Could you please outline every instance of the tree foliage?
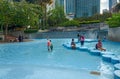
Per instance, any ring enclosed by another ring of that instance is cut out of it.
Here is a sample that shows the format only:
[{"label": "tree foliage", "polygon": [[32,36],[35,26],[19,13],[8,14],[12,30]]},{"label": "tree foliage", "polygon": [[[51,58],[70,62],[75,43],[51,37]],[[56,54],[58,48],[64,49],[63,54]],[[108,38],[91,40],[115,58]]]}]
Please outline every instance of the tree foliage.
[{"label": "tree foliage", "polygon": [[48,5],[52,4],[53,0],[34,0],[34,2],[32,3],[38,4],[42,7],[42,11],[43,13],[41,18],[41,22],[42,22],[41,24],[42,28],[41,26],[42,29],[46,28],[47,24],[47,5]]},{"label": "tree foliage", "polygon": [[107,20],[107,18],[111,17],[113,15],[110,13],[105,13],[101,14],[96,14],[90,17],[86,17],[76,18],[74,19],[77,20],[81,22],[89,21],[93,21],[97,20],[98,21],[99,19],[99,22],[103,22]]},{"label": "tree foliage", "polygon": [[39,8],[38,10],[36,9],[40,7],[39,6],[31,4],[29,4],[25,2],[19,2],[21,3],[17,3],[15,4],[16,8],[15,10],[16,10],[15,14],[14,19],[15,24],[17,24],[21,26],[28,26],[29,25],[33,27],[33,26],[37,26],[38,25],[39,17],[39,10],[38,12]]},{"label": "tree foliage", "polygon": [[120,27],[120,13],[116,13],[112,15],[112,17],[107,19],[106,23],[109,24],[110,27],[112,28],[116,27]]},{"label": "tree foliage", "polygon": [[0,10],[0,25],[2,25],[5,29],[5,35],[7,35],[8,26],[9,27],[11,27],[13,25],[17,25],[21,26],[26,27],[29,25],[29,26],[34,27],[38,25],[39,17],[40,17],[40,13],[39,9],[40,11],[40,6],[33,4],[29,4],[25,1],[24,0],[20,2],[16,2],[5,0],[0,0],[0,7],[1,5]]},{"label": "tree foliage", "polygon": [[66,21],[67,19],[66,20],[65,15],[63,7],[59,6],[55,6],[57,7],[49,12],[48,23],[50,26],[57,26]]},{"label": "tree foliage", "polygon": [[12,22],[12,21],[14,14],[14,7],[13,9],[14,5],[13,7],[12,3],[9,2],[4,0],[0,0],[0,7],[1,5],[0,10],[0,24],[2,25],[11,24]]},{"label": "tree foliage", "polygon": [[16,24],[14,25],[26,26],[31,25],[32,26],[36,26],[39,19],[40,14],[39,9],[40,11],[40,7],[37,5],[31,4],[27,4],[29,3],[22,1],[24,2],[10,2],[6,0],[1,0],[0,3],[1,7],[0,8],[0,13],[1,11],[0,16],[0,20],[1,24],[5,25],[6,24],[11,25]]},{"label": "tree foliage", "polygon": [[41,5],[50,4],[54,1],[52,0],[34,0],[34,3],[37,3]]},{"label": "tree foliage", "polygon": [[79,21],[73,20],[69,20],[71,21],[67,21],[61,24],[63,26],[67,27],[76,26],[80,26],[80,25]]}]

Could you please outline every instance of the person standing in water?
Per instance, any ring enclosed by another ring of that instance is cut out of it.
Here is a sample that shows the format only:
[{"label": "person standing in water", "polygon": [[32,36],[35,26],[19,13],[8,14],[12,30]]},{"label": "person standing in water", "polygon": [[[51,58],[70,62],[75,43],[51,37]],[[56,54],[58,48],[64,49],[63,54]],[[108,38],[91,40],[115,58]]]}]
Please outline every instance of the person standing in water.
[{"label": "person standing in water", "polygon": [[50,51],[53,51],[53,45],[51,39],[50,42]]},{"label": "person standing in water", "polygon": [[49,52],[50,50],[50,46],[51,44],[49,39],[47,39],[48,41],[47,42],[47,46]]},{"label": "person standing in water", "polygon": [[71,47],[72,49],[76,49],[76,45],[74,41],[74,39],[72,39],[71,43]]},{"label": "person standing in water", "polygon": [[81,46],[84,46],[85,37],[83,35],[81,36],[80,37]]},{"label": "person standing in water", "polygon": [[80,35],[78,31],[77,37],[78,39],[78,43],[80,40],[79,39]]}]

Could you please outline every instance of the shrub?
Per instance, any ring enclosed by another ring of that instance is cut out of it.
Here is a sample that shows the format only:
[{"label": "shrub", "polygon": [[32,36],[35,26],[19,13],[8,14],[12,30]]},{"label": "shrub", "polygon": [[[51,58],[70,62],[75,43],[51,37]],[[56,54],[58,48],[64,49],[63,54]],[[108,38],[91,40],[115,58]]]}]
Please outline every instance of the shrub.
[{"label": "shrub", "polygon": [[28,29],[24,30],[24,33],[34,33],[38,32],[38,29]]},{"label": "shrub", "polygon": [[101,21],[97,20],[93,20],[95,21],[85,21],[79,23],[81,24],[88,24],[99,23]]},{"label": "shrub", "polygon": [[69,21],[67,21],[60,25],[63,26],[67,26],[65,27],[70,26],[80,26],[79,21],[73,20]]},{"label": "shrub", "polygon": [[109,24],[110,29],[111,28],[120,27],[120,13],[116,13],[118,14],[113,14],[113,16],[112,17],[107,19],[106,23]]}]

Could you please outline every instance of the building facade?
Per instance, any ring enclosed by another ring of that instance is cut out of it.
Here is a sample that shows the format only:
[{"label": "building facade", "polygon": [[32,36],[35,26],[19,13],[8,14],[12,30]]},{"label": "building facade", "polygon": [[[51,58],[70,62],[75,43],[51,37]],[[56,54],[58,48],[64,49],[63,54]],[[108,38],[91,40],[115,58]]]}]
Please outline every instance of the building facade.
[{"label": "building facade", "polygon": [[113,7],[117,4],[117,0],[109,0],[109,11],[111,12]]},{"label": "building facade", "polygon": [[68,17],[73,18],[74,18],[75,14],[75,10],[76,6],[75,7],[76,3],[75,5],[75,0],[65,0],[65,12]]},{"label": "building facade", "polygon": [[76,15],[74,16],[79,17],[88,17],[98,13],[99,15],[100,11],[100,0],[76,0],[76,8],[75,12],[76,10]]},{"label": "building facade", "polygon": [[99,15],[100,11],[100,0],[56,0],[59,1],[60,4],[64,6],[64,10],[67,16],[74,17],[75,18],[84,17],[88,17],[98,13]]}]

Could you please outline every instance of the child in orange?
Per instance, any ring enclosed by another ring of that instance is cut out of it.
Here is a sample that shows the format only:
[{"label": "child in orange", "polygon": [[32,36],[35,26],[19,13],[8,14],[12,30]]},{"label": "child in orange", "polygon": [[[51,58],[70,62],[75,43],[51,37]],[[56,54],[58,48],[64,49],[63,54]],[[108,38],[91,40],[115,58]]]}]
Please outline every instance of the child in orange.
[{"label": "child in orange", "polygon": [[50,51],[50,47],[51,43],[49,39],[47,43],[48,51]]}]

